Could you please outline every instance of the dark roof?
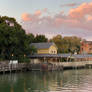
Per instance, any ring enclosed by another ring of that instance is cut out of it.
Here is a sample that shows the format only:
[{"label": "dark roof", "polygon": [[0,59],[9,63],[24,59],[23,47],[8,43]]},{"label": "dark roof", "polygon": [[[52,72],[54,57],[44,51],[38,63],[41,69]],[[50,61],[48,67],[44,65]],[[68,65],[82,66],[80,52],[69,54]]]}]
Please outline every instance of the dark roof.
[{"label": "dark roof", "polygon": [[71,55],[70,53],[66,54],[67,53],[63,54],[36,54],[28,56],[28,57],[33,58],[43,58],[45,57],[50,58],[54,58],[52,57],[57,58],[92,58],[92,55],[90,54],[79,54],[73,55],[75,54]]},{"label": "dark roof", "polygon": [[71,56],[71,54],[36,54],[28,56],[31,58],[43,58],[44,57],[51,58],[55,57],[53,58],[65,57],[65,58]]},{"label": "dark roof", "polygon": [[54,44],[56,43],[51,42],[44,42],[40,43],[31,43],[30,46],[33,46],[38,49],[44,49],[48,48],[53,45],[57,46]]},{"label": "dark roof", "polygon": [[73,55],[73,57],[78,58],[92,58],[92,55],[90,54],[79,54],[77,55]]}]

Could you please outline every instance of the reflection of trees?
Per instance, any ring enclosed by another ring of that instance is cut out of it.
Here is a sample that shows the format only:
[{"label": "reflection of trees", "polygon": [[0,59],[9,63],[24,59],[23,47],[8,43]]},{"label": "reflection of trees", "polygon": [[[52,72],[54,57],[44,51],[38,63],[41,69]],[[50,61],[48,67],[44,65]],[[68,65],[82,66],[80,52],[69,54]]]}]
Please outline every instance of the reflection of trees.
[{"label": "reflection of trees", "polygon": [[40,91],[44,91],[43,92],[45,91],[48,92],[48,90],[55,91],[58,89],[59,86],[60,90],[62,90],[62,88],[66,88],[70,87],[75,86],[75,83],[77,87],[79,84],[79,86],[83,85],[79,83],[83,83],[85,82],[84,80],[86,76],[90,74],[92,75],[92,74],[91,70],[89,73],[87,70],[66,70],[68,71],[60,72],[62,71],[58,72],[57,71],[49,72],[35,72],[25,73],[21,73],[14,75],[16,74],[12,75],[1,75],[0,78],[0,92],[35,92],[36,90]]},{"label": "reflection of trees", "polygon": [[12,86],[11,85],[10,92],[14,92],[14,90]]}]

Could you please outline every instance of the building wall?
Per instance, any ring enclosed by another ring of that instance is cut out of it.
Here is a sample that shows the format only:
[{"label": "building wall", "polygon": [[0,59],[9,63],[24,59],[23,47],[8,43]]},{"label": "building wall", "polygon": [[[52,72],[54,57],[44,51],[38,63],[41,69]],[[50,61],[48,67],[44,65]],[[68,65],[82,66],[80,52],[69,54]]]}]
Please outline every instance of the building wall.
[{"label": "building wall", "polygon": [[81,55],[83,53],[90,53],[88,54],[92,53],[92,43],[90,42],[91,43],[87,42],[89,43],[85,42],[82,42],[81,45],[80,51]]},{"label": "building wall", "polygon": [[49,53],[49,49],[38,49],[37,52],[37,54],[48,54]]},{"label": "building wall", "polygon": [[47,49],[38,49],[37,52],[39,54],[57,54],[57,47],[53,45],[49,48]]},{"label": "building wall", "polygon": [[57,54],[57,49],[53,44],[49,49],[49,53],[52,54]]}]

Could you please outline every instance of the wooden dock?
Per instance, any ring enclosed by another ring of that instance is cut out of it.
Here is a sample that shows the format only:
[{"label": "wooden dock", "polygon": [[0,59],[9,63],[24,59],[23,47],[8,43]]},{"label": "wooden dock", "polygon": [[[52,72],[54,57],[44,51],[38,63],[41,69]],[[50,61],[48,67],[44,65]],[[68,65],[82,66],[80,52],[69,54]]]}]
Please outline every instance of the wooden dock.
[{"label": "wooden dock", "polygon": [[45,64],[44,63],[36,64],[30,64],[32,63],[29,64],[25,63],[11,64],[6,64],[8,63],[2,64],[0,62],[0,73],[4,73],[2,74],[8,73],[17,72],[32,71],[57,71],[55,70],[60,71],[61,71],[65,69],[73,69],[77,68],[75,69],[80,68],[92,68],[92,61],[77,61],[75,62],[61,62],[53,63],[53,62]]},{"label": "wooden dock", "polygon": [[28,65],[24,63],[20,63],[18,64],[0,64],[0,73],[4,73],[2,74],[9,72],[11,73],[12,72],[25,71],[29,68],[31,67],[28,67]]}]

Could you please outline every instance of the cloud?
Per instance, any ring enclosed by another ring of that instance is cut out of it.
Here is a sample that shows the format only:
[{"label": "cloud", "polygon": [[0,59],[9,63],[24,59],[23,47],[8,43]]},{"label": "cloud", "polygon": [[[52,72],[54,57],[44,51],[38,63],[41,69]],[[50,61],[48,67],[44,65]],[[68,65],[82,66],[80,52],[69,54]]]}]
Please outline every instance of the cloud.
[{"label": "cloud", "polygon": [[23,21],[33,21],[39,19],[38,16],[39,18],[42,14],[43,13],[39,10],[35,11],[34,14],[24,13],[23,13],[21,17]]},{"label": "cloud", "polygon": [[70,17],[79,19],[82,18],[83,18],[87,15],[92,15],[92,3],[84,3],[82,4],[78,7],[70,10],[69,13]]},{"label": "cloud", "polygon": [[92,15],[89,15],[87,18],[88,21],[92,21]]},{"label": "cloud", "polygon": [[32,20],[31,15],[27,13],[23,13],[22,16],[21,16],[23,21],[31,21]]},{"label": "cloud", "polygon": [[[92,4],[91,2],[89,3],[84,3],[79,6],[76,8],[71,9],[69,10],[69,14],[67,15],[64,14],[64,11],[63,13],[61,12],[58,13],[53,16],[50,15],[44,16],[43,17],[44,13],[48,13],[49,12],[47,8],[42,10],[38,10],[32,14],[26,13],[22,14],[22,20],[24,21],[23,28],[27,30],[26,31],[27,33],[31,33],[31,32],[36,34],[37,33],[50,34],[48,33],[53,34],[58,34],[58,33],[62,34],[62,32],[65,34],[69,34],[67,35],[71,34],[84,37],[86,37],[82,35],[83,32],[83,35],[87,30],[88,34],[90,32],[92,35]],[[81,33],[78,31],[78,33],[76,33],[76,30],[83,30],[85,30]]]},{"label": "cloud", "polygon": [[70,4],[64,4],[60,6],[62,7],[72,7],[77,6],[77,3],[68,3]]},{"label": "cloud", "polygon": [[45,12],[48,12],[48,10],[49,9],[45,8],[44,7],[43,12],[47,13]]},{"label": "cloud", "polygon": [[39,16],[43,13],[39,10],[38,10],[34,13],[35,16]]}]

